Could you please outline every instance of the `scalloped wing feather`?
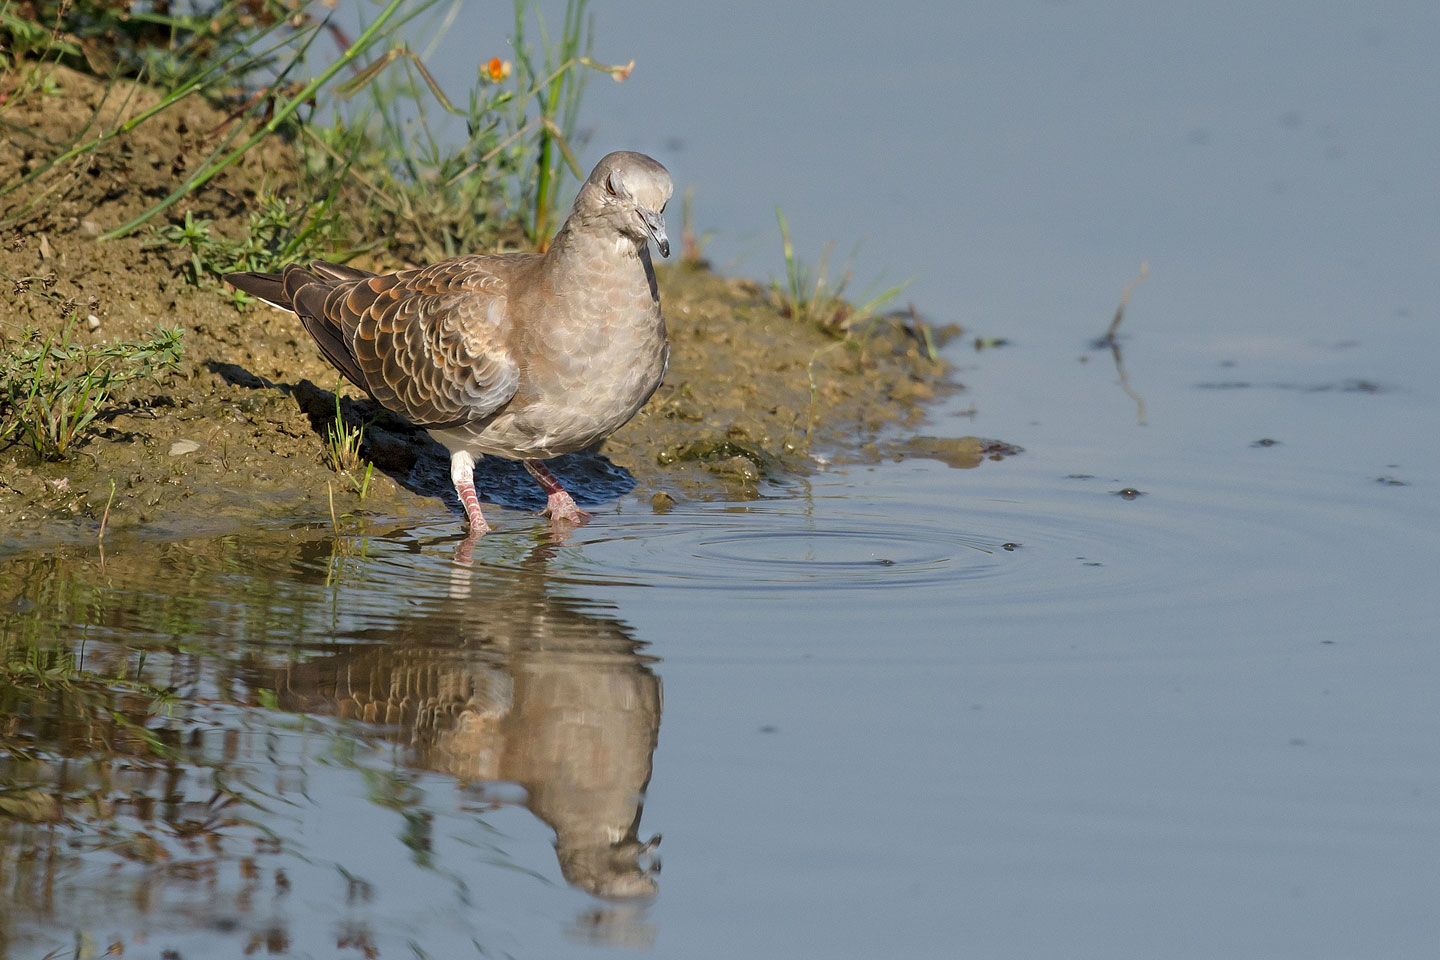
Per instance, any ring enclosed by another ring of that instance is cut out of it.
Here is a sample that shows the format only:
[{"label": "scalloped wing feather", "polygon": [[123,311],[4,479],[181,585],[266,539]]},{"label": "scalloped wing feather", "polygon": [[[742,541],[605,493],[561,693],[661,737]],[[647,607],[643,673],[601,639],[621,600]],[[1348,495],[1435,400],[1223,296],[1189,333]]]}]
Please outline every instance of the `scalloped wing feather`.
[{"label": "scalloped wing feather", "polygon": [[328,322],[338,328],[366,388],[378,402],[423,427],[449,426],[489,417],[513,397],[519,385],[519,369],[507,342],[510,320],[505,281],[484,269],[477,257],[461,257],[419,269],[336,284],[328,290],[321,312]]}]

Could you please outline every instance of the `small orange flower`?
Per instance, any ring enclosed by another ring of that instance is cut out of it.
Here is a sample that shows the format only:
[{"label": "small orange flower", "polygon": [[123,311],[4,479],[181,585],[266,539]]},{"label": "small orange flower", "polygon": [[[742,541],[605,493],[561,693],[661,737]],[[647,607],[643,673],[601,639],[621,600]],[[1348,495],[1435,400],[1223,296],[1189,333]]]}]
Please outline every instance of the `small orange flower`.
[{"label": "small orange flower", "polygon": [[508,61],[503,61],[497,57],[493,57],[484,68],[491,82],[499,83],[510,76],[512,71],[512,64]]}]

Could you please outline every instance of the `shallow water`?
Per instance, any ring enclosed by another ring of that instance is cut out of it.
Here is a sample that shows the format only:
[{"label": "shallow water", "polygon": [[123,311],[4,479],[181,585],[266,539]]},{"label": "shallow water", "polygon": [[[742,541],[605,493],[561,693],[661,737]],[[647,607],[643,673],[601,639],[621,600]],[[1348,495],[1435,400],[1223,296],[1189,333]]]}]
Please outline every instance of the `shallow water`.
[{"label": "shallow water", "polygon": [[[1436,467],[1414,458],[1393,469],[1325,442],[1252,447],[1251,400],[1190,384],[1170,400],[1206,409],[1222,459],[1177,432],[1145,431],[1148,443],[1079,453],[1059,441],[969,472],[925,460],[836,469],[752,503],[684,503],[662,517],[626,501],[559,541],[529,514],[503,509],[469,565],[455,563],[456,517],[337,540],[314,529],[106,551],[63,558],[12,558],[3,568],[6,646],[56,647],[178,692],[170,713],[143,722],[167,747],[148,751],[121,727],[56,707],[20,724],[44,760],[7,766],[9,787],[65,785],[64,825],[11,823],[3,861],[9,956],[38,956],[84,935],[141,954],[238,955],[250,945],[286,955],[333,955],[337,944],[404,956],[411,942],[431,956],[586,956],[600,946],[651,947],[657,955],[896,956],[1101,954],[1419,956],[1432,941],[1437,773],[1433,567],[1420,563],[1440,509],[1418,495]],[[1402,393],[1304,393],[1324,421],[1398,415]],[[114,740],[113,754],[85,745],[80,730]]]},{"label": "shallow water", "polygon": [[[949,348],[968,391],[933,413],[927,434],[998,436],[1026,452],[964,471],[927,459],[830,467],[741,503],[681,503],[664,515],[627,496],[560,541],[529,513],[498,508],[469,565],[456,563],[457,515],[408,526],[375,518],[341,539],[317,528],[260,530],[248,536],[7,559],[0,566],[0,641],[10,664],[118,674],[177,691],[167,711],[147,717],[148,687],[111,702],[74,680],[27,702],[8,689],[9,736],[37,756],[7,762],[0,935],[6,957],[122,942],[127,956],[384,955],[559,957],[647,951],[657,956],[1429,957],[1440,938],[1440,721],[1435,710],[1440,435],[1436,142],[1415,97],[1438,88],[1432,5],[1302,6],[1164,13],[1117,4],[1025,4],[986,14],[904,3],[828,17],[755,8],[727,23],[642,16],[634,4],[599,12],[598,37],[642,62],[625,86],[595,81],[596,130],[662,157],[723,231],[712,249],[721,263],[768,245],[772,202],[814,243],[871,229],[860,268],[921,275],[910,292],[924,311],[1012,341],[1000,349]],[[1091,347],[1141,258],[1152,262],[1121,327],[1126,390],[1110,350]]]}]

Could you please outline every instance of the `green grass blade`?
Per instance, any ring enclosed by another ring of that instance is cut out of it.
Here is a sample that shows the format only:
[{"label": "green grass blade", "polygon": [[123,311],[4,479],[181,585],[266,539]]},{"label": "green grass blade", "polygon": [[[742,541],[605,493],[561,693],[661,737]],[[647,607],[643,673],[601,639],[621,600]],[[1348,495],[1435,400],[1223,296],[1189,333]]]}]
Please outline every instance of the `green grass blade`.
[{"label": "green grass blade", "polygon": [[301,106],[338,73],[372,46],[384,25],[406,0],[392,0],[383,11],[342,55],[275,112],[274,116],[243,144],[218,161],[208,165],[153,207],[129,222],[103,235],[101,239],[113,239],[126,235],[191,192],[204,184],[233,163],[259,142],[272,134]]}]

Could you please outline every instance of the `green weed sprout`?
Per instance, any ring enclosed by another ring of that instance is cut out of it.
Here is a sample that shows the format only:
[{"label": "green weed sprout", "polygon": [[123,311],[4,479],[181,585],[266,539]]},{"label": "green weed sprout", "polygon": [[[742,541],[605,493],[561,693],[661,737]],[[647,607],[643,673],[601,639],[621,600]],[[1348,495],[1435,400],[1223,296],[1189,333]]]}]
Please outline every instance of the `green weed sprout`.
[{"label": "green weed sprout", "polygon": [[876,317],[880,310],[903,291],[909,280],[884,290],[857,304],[846,300],[843,295],[851,277],[848,265],[838,281],[832,282],[829,275],[829,260],[833,244],[827,245],[814,272],[796,256],[786,220],[779,206],[776,212],[781,234],[786,271],[785,282],[772,281],[772,287],[780,309],[784,315],[838,336],[849,336],[862,324]]},{"label": "green weed sprout", "polygon": [[352,426],[345,423],[341,410],[340,395],[341,382],[336,383],[335,396],[335,418],[325,431],[325,458],[328,465],[338,473],[345,475],[359,499],[363,501],[367,494],[373,471],[373,464],[363,459],[360,452],[367,424]]},{"label": "green weed sprout", "polygon": [[150,339],[88,345],[75,343],[70,337],[79,313],[73,313],[60,335],[43,339],[32,329],[18,342],[6,342],[0,357],[0,443],[16,435],[46,459],[61,460],[86,436],[95,420],[104,410],[115,386],[140,379],[160,380],[161,375],[177,367],[183,350],[181,329],[157,326]]}]

